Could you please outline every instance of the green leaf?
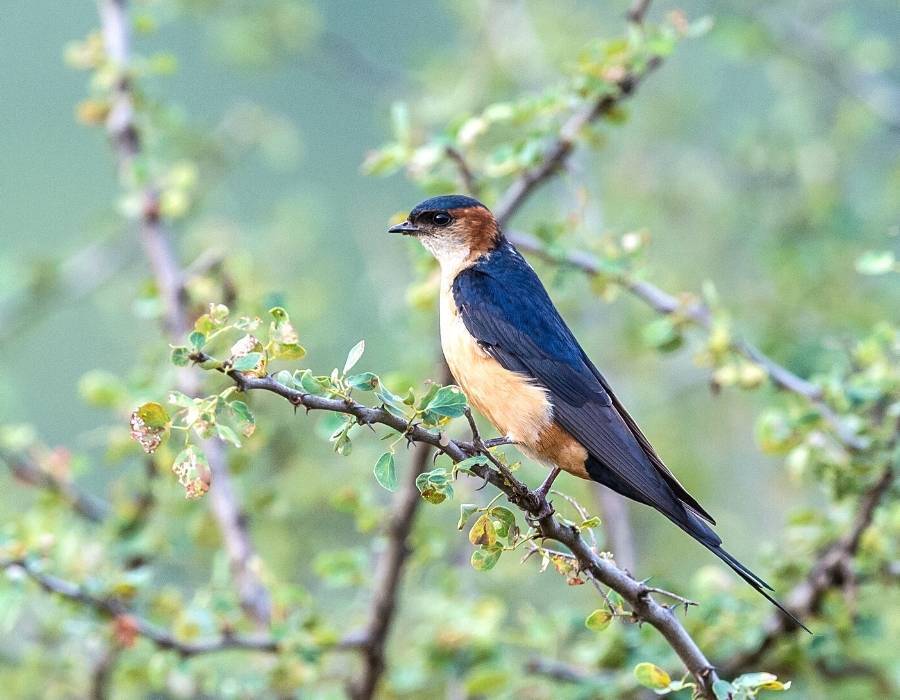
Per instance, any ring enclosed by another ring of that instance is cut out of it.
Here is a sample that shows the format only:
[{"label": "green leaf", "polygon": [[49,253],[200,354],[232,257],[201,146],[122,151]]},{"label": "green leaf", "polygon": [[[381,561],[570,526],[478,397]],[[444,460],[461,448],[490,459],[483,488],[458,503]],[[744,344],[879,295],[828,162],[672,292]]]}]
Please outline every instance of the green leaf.
[{"label": "green leaf", "polygon": [[395,491],[397,486],[397,478],[393,453],[385,452],[378,460],[374,467],[374,475],[377,482],[384,488],[389,491]]},{"label": "green leaf", "polygon": [[372,391],[378,386],[380,381],[378,376],[371,372],[362,372],[364,373],[355,374],[346,378],[347,383],[352,387],[364,391]]},{"label": "green leaf", "polygon": [[425,411],[444,417],[452,418],[462,416],[468,405],[464,394],[459,388],[453,385],[449,385],[440,388],[425,408]]},{"label": "green leaf", "polygon": [[155,402],[149,402],[140,406],[136,412],[138,416],[148,427],[156,429],[167,427],[170,422],[170,418],[164,407],[160,404]]},{"label": "green leaf", "polygon": [[247,404],[240,400],[235,400],[227,404],[236,421],[238,429],[245,437],[250,437],[256,429],[255,417]]},{"label": "green leaf", "polygon": [[174,346],[171,351],[170,360],[173,365],[182,367],[187,366],[190,362],[189,356],[192,351],[186,346]]},{"label": "green leaf", "polygon": [[731,684],[727,681],[720,679],[713,684],[712,689],[715,696],[716,700],[731,700],[733,688]]},{"label": "green leaf", "polygon": [[286,387],[290,388],[294,388],[294,375],[288,370],[280,370],[272,377],[276,382]]},{"label": "green leaf", "polygon": [[470,530],[468,538],[472,544],[487,547],[491,547],[497,544],[497,533],[494,525],[488,514],[482,514],[476,521]]},{"label": "green leaf", "polygon": [[281,307],[274,307],[268,311],[273,318],[269,328],[270,354],[273,359],[300,359],[305,356],[306,351],[299,343],[299,338],[296,330],[292,324],[286,311]]},{"label": "green leaf", "polygon": [[680,347],[683,341],[682,335],[678,328],[671,318],[666,316],[656,319],[645,326],[642,331],[642,338],[647,345],[664,352],[672,351]]},{"label": "green leaf", "polygon": [[233,364],[233,369],[237,371],[252,371],[257,369],[261,362],[263,355],[261,352],[252,352],[236,358]]},{"label": "green leaf", "polygon": [[670,676],[662,669],[652,663],[644,662],[637,665],[634,669],[634,675],[637,681],[645,687],[655,690],[663,690],[667,689],[671,682]]},{"label": "green leaf", "polygon": [[325,385],[326,380],[330,386],[330,381],[326,378],[316,378],[308,368],[299,373],[299,378],[297,373],[294,374],[294,384],[300,387],[303,392],[312,395],[326,395],[329,393]]},{"label": "green leaf", "polygon": [[92,370],[83,375],[80,379],[78,385],[79,392],[84,400],[91,405],[104,408],[112,408],[126,400],[127,390],[123,381],[113,374],[102,370]]},{"label": "green leaf", "polygon": [[460,505],[460,515],[458,523],[458,530],[462,530],[469,518],[475,513],[479,511],[480,507],[476,504],[465,503]]},{"label": "green leaf", "polygon": [[867,251],[857,259],[855,268],[860,274],[869,275],[881,275],[890,272],[895,269],[896,259],[893,251]]},{"label": "green leaf", "polygon": [[427,501],[434,504],[438,504],[453,496],[453,489],[448,474],[444,468],[438,468],[434,470],[420,474],[416,479],[416,485],[422,496]]},{"label": "green leaf", "polygon": [[754,690],[773,682],[777,682],[777,676],[773,674],[765,672],[753,672],[744,674],[735,679],[732,684],[737,689],[743,689]]},{"label": "green leaf", "polygon": [[597,516],[593,516],[581,522],[580,529],[586,529],[598,527],[601,523],[601,519]]},{"label": "green leaf", "polygon": [[495,566],[503,551],[501,547],[494,546],[473,551],[470,561],[473,568],[478,571],[486,571],[491,569]]},{"label": "green leaf", "polygon": [[441,387],[438,383],[431,383],[427,392],[420,399],[418,407],[419,410],[423,410],[427,405],[434,397],[440,389]]},{"label": "green leaf", "polygon": [[202,349],[206,342],[207,335],[199,331],[192,331],[189,336],[189,342],[192,347],[196,350]]},{"label": "green leaf", "polygon": [[375,390],[376,396],[392,414],[406,418],[406,406],[403,402],[402,398],[390,391],[381,381]]},{"label": "green leaf", "polygon": [[222,304],[217,304],[211,303],[209,306],[209,310],[208,315],[216,326],[224,325],[228,318],[230,311],[226,305]]},{"label": "green leaf", "polygon": [[508,537],[516,528],[516,521],[515,514],[508,508],[501,506],[496,506],[490,509],[490,516],[500,522],[499,526],[495,526],[497,531],[497,535],[504,538]]},{"label": "green leaf", "polygon": [[609,626],[613,618],[613,614],[609,610],[603,609],[597,609],[590,614],[585,620],[585,627],[590,630],[595,631],[603,631]]},{"label": "green leaf", "polygon": [[169,392],[168,402],[180,408],[192,408],[195,404],[195,399],[192,398],[181,392],[173,390]]},{"label": "green leaf", "polygon": [[454,465],[454,471],[470,471],[472,467],[481,464],[488,464],[489,460],[483,455],[475,455],[459,462]]},{"label": "green leaf", "polygon": [[236,432],[228,426],[216,423],[215,427],[216,433],[220,439],[231,444],[235,447],[241,447],[241,442]]},{"label": "green leaf", "polygon": [[345,362],[342,374],[346,375],[357,363],[364,353],[365,347],[365,341],[361,339],[349,352]]},{"label": "green leaf", "polygon": [[209,490],[211,481],[211,472],[205,454],[195,446],[190,445],[175,457],[172,469],[178,478],[179,482],[185,489],[185,498],[194,499],[201,497]]},{"label": "green leaf", "polygon": [[151,454],[160,446],[167,435],[170,425],[170,419],[166,411],[159,403],[150,402],[142,405],[131,414],[130,421],[130,436],[138,442],[146,453]]}]

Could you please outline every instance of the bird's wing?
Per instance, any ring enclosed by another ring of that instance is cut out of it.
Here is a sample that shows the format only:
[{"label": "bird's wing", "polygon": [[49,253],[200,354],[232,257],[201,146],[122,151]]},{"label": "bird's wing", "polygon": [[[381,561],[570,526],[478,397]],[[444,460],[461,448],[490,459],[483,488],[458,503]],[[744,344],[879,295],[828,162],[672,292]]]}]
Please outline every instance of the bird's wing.
[{"label": "bird's wing", "polygon": [[646,503],[677,519],[684,519],[676,500],[712,523],[712,518],[678,482],[656,454],[649,442],[612,392],[607,382],[590,361],[557,311],[536,274],[516,252],[513,259],[501,265],[475,266],[461,272],[454,281],[453,296],[465,326],[482,347],[507,369],[525,374],[547,389],[554,408],[554,418],[586,448],[591,455],[641,496]]}]

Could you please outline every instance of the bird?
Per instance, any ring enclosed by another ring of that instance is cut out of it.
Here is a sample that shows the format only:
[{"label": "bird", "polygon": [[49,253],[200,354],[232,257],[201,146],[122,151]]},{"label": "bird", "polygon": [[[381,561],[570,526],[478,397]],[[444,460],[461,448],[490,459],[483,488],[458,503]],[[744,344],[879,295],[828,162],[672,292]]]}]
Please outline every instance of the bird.
[{"label": "bird", "polygon": [[774,589],[723,548],[721,539],[712,528],[716,521],[678,481],[584,350],[556,308],[535,271],[505,235],[491,211],[478,200],[458,193],[428,198],[414,207],[405,221],[390,227],[387,231],[417,238],[440,265],[440,334],[443,353],[454,378],[470,404],[523,452],[552,469],[535,493],[545,498],[561,470],[580,478],[595,481],[632,500],[657,510],[714,554],[799,627],[809,629],[768,592]]}]

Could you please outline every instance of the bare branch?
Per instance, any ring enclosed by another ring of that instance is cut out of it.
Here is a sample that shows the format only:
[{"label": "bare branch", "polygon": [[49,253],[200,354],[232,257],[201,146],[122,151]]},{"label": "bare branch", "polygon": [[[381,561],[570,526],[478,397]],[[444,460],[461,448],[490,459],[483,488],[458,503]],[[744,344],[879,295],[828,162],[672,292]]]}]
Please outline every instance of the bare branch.
[{"label": "bare branch", "polygon": [[[806,578],[785,597],[785,607],[800,618],[809,618],[818,611],[825,595],[829,590],[841,586],[852,569],[852,562],[858,550],[861,537],[871,523],[878,506],[893,484],[894,476],[892,468],[888,467],[877,481],[862,498],[852,527],[846,535],[825,549],[818,557]],[[733,676],[756,665],[779,640],[796,631],[796,625],[787,617],[775,614],[764,624],[762,637],[754,647],[738,654],[721,665],[723,674]]]},{"label": "bare branch", "polygon": [[660,56],[653,56],[644,66],[640,72],[628,72],[616,82],[616,92],[604,94],[593,103],[572,115],[562,126],[558,136],[544,154],[541,162],[521,174],[500,197],[493,210],[496,218],[501,227],[505,226],[535,190],[558,173],[566,163],[574,148],[581,132],[584,128],[607,114],[632,94],[644,78],[662,63]]},{"label": "bare branch", "polygon": [[[712,697],[711,687],[717,678],[715,670],[670,608],[657,602],[653,597],[651,589],[608,560],[604,559],[585,542],[578,529],[562,522],[556,518],[546,499],[532,491],[510,473],[502,474],[487,464],[476,464],[469,468],[472,472],[504,492],[510,501],[526,514],[534,523],[542,538],[556,541],[568,548],[577,561],[580,569],[621,595],[633,610],[634,617],[655,627],[681,659],[705,696]],[[426,443],[456,462],[482,452],[472,443],[444,439],[441,434],[426,429],[392,414],[383,408],[369,407],[351,399],[311,395],[285,386],[270,376],[258,377],[220,367],[243,391],[260,390],[278,394],[295,405],[312,410],[324,410],[352,415],[362,424],[387,426],[417,443]],[[196,353],[190,358],[197,363],[212,359],[201,353]]]},{"label": "bare branch", "polygon": [[101,522],[109,512],[109,506],[102,500],[82,491],[70,481],[60,478],[38,464],[31,456],[2,449],[0,453],[0,460],[6,463],[14,476],[24,482],[55,494],[72,507],[75,512],[84,518],[95,523]]},{"label": "bare branch", "polygon": [[[223,539],[242,606],[247,613],[262,624],[268,622],[271,612],[270,594],[259,577],[259,559],[248,533],[246,519],[239,506],[221,443],[208,439],[201,445],[207,457],[215,486],[210,497],[212,510]],[[126,0],[98,0],[104,44],[109,58],[120,73],[115,85],[112,105],[107,121],[107,130],[116,153],[120,179],[126,182],[131,179],[134,162],[142,148],[140,134],[136,124],[131,81],[128,71],[130,62],[130,32]],[[157,290],[164,306],[164,323],[172,341],[182,336],[190,328],[183,287],[184,275],[174,251],[170,236],[160,216],[158,191],[148,186],[143,193],[143,207],[140,219],[140,240],[156,281]],[[185,394],[196,394],[199,388],[195,378],[185,372],[179,375],[179,387]]]},{"label": "bare branch", "polygon": [[479,195],[480,186],[468,162],[459,150],[451,146],[445,148],[448,157],[453,161],[456,166],[462,186],[465,192],[475,197]]},{"label": "bare branch", "polygon": [[123,602],[115,598],[103,598],[91,594],[78,585],[60,578],[43,573],[27,560],[23,559],[0,561],[0,569],[22,572],[39,585],[43,590],[60,596],[68,600],[91,608],[100,614],[114,618],[127,617],[128,623],[136,634],[149,640],[161,649],[174,651],[186,657],[212,653],[228,650],[243,650],[276,653],[280,650],[278,642],[269,637],[226,634],[211,639],[189,642],[179,640],[171,633],[145,619],[135,615]]}]

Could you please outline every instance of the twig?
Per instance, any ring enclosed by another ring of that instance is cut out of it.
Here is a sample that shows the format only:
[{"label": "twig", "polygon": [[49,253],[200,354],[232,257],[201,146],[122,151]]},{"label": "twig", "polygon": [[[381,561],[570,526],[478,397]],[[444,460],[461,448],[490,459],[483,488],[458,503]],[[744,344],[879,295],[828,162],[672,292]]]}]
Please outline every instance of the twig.
[{"label": "twig", "polygon": [[[800,377],[778,363],[746,340],[738,338],[731,341],[732,350],[752,361],[764,370],[775,386],[803,397],[812,404],[832,427],[840,441],[851,450],[858,450],[864,447],[860,439],[843,425],[834,410],[825,403],[821,388]],[[712,327],[712,314],[707,306],[699,302],[686,306],[677,298],[649,282],[622,273],[616,276],[616,281],[625,289],[661,315],[678,314],[698,327],[708,330]],[[552,263],[573,267],[591,276],[602,274],[596,258],[586,253],[577,251],[558,256],[551,253],[534,237],[521,232],[512,232],[506,236],[517,248]]]},{"label": "twig", "polygon": [[636,0],[629,9],[626,15],[627,20],[632,23],[637,25],[641,25],[648,10],[651,4],[652,0]]},{"label": "twig", "polygon": [[25,558],[0,562],[0,569],[14,572],[20,570],[47,592],[56,594],[68,600],[92,608],[99,613],[114,618],[127,616],[129,625],[136,634],[149,640],[161,649],[174,651],[185,657],[218,652],[228,650],[244,650],[277,653],[279,649],[278,642],[269,637],[226,634],[214,638],[192,642],[182,641],[166,630],[143,618],[135,615],[123,602],[115,598],[103,598],[90,594],[78,585],[60,578],[41,572]]},{"label": "twig", "polygon": [[478,181],[462,153],[457,149],[451,146],[445,148],[448,157],[453,161],[457,168],[458,173],[465,192],[475,197],[479,195],[480,187]]},{"label": "twig", "polygon": [[91,700],[107,700],[110,696],[110,683],[111,677],[120,654],[120,649],[112,645],[108,645],[102,651],[92,669],[91,675],[90,696]]},{"label": "twig", "polygon": [[[221,443],[214,440],[206,440],[202,446],[208,460],[214,484],[210,498],[213,514],[221,533],[242,607],[250,615],[260,623],[268,622],[271,612],[270,594],[259,577],[259,560],[249,536],[246,519],[239,506]],[[131,179],[134,163],[142,148],[140,134],[136,124],[131,79],[128,73],[130,62],[130,32],[126,0],[98,0],[104,44],[109,59],[120,73],[114,88],[111,108],[107,121],[107,130],[116,153],[120,178],[124,181]],[[170,236],[160,217],[158,192],[152,187],[145,187],[143,194],[144,203],[140,219],[140,241],[153,273],[164,310],[164,325],[172,340],[177,340],[190,328],[183,285],[184,274],[175,255]],[[179,376],[179,387],[185,394],[196,394],[199,387],[194,377],[182,372]]]},{"label": "twig", "polygon": [[528,660],[525,666],[526,673],[547,677],[561,682],[579,685],[585,685],[590,684],[594,685],[607,684],[611,681],[610,675],[590,672],[582,668],[558,661],[539,658],[536,657]]},{"label": "twig", "polygon": [[[391,513],[386,530],[386,547],[380,558],[374,577],[374,583],[366,626],[361,634],[351,635],[352,643],[361,653],[363,666],[359,675],[351,684],[349,690],[354,700],[368,700],[374,696],[385,667],[385,649],[387,640],[395,615],[404,565],[410,554],[408,540],[414,524],[417,511],[422,501],[415,479],[426,470],[433,453],[433,446],[420,442],[415,448],[403,485],[391,504]],[[451,381],[449,369],[442,361],[441,384],[446,384]]]},{"label": "twig", "polygon": [[[662,63],[661,56],[653,56],[644,65],[640,71],[629,71],[616,82],[616,92],[604,94],[591,104],[571,116],[562,126],[556,139],[545,152],[540,162],[520,175],[499,198],[493,210],[499,225],[504,227],[536,189],[554,176],[562,169],[572,152],[582,129],[610,112],[633,93],[643,79]],[[640,16],[646,11],[646,6]]]},{"label": "twig", "polygon": [[[818,557],[806,578],[785,597],[785,607],[800,619],[811,617],[818,611],[825,595],[831,589],[842,585],[852,566],[862,535],[871,523],[878,506],[893,484],[894,476],[893,470],[889,466],[877,481],[862,498],[852,527],[846,535],[825,549]],[[784,615],[774,615],[763,625],[763,635],[754,647],[739,653],[722,664],[721,668],[724,675],[733,676],[756,665],[779,640],[797,630],[796,625]]]},{"label": "twig", "polygon": [[65,502],[78,514],[91,522],[98,523],[104,519],[110,510],[108,504],[98,498],[83,492],[74,484],[70,481],[59,478],[39,465],[28,455],[5,450],[0,450],[0,459],[6,463],[14,476],[24,482],[30,484],[57,495]]},{"label": "twig", "polygon": [[[609,561],[600,557],[584,540],[577,529],[561,522],[554,515],[545,498],[541,498],[511,474],[505,475],[486,464],[474,464],[471,471],[504,492],[510,501],[532,519],[542,538],[556,541],[567,547],[577,561],[579,568],[618,593],[631,607],[636,618],[649,624],[658,630],[697,682],[702,694],[712,698],[711,686],[718,679],[714,668],[671,610],[655,600],[649,588]],[[354,400],[312,395],[287,387],[269,376],[259,377],[221,368],[243,391],[261,390],[276,394],[299,406],[312,410],[323,410],[352,415],[362,424],[387,426],[404,435],[412,442],[428,444],[455,462],[459,462],[478,452],[472,443],[444,439],[440,434],[394,415],[383,408],[366,406]],[[196,352],[191,358],[198,363],[211,358]]]}]

